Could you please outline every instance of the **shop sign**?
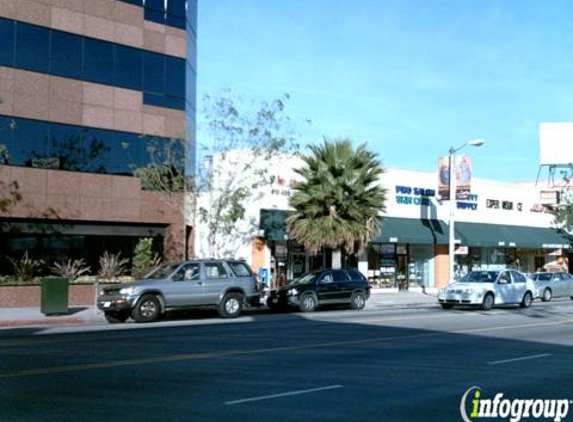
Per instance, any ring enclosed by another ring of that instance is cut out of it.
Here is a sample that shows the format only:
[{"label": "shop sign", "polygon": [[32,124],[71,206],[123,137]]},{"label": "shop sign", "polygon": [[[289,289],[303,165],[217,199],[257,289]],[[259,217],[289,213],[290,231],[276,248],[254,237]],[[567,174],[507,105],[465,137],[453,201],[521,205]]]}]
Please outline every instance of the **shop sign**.
[{"label": "shop sign", "polygon": [[514,204],[516,210],[520,212],[523,211],[523,203],[519,202],[515,203],[511,201],[505,200],[501,201],[497,199],[486,199],[486,207],[490,209],[500,209],[500,203],[501,205],[501,209],[508,211],[514,210]]},{"label": "shop sign", "polygon": [[551,249],[562,248],[566,249],[570,248],[570,245],[566,244],[544,244],[543,243],[542,248],[547,249]]},{"label": "shop sign", "polygon": [[395,188],[396,196],[396,204],[406,205],[429,206],[431,203],[430,198],[435,196],[435,189],[417,188],[406,186],[401,186],[397,185]]},{"label": "shop sign", "polygon": [[468,201],[457,201],[457,209],[464,210],[469,210],[476,211],[478,207],[478,195],[476,194],[469,194],[467,200]]},{"label": "shop sign", "polygon": [[294,178],[288,181],[284,178],[279,175],[270,175],[271,194],[274,195],[278,195],[290,197],[292,194],[292,187],[295,182]]}]

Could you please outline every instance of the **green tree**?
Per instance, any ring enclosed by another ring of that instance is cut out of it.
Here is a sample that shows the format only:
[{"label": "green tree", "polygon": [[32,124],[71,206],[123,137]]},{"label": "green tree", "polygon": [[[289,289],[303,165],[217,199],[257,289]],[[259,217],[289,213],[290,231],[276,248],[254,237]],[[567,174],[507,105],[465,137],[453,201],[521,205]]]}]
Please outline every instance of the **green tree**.
[{"label": "green tree", "polygon": [[560,194],[560,203],[555,209],[555,214],[554,223],[555,227],[563,230],[569,234],[569,235],[573,235],[573,194],[566,190],[563,190]]},{"label": "green tree", "polygon": [[270,101],[257,104],[248,104],[241,98],[229,91],[225,91],[219,96],[204,96],[203,101],[203,110],[200,122],[202,141],[199,145],[200,169],[198,173],[196,191],[198,219],[206,230],[198,249],[201,255],[219,257],[235,254],[240,246],[250,241],[258,227],[256,218],[247,218],[246,211],[248,204],[260,199],[262,195],[260,188],[270,183],[268,162],[284,153],[297,149],[299,136],[295,129],[295,125],[285,110],[289,95]]},{"label": "green tree", "polygon": [[149,164],[144,167],[134,169],[134,175],[141,179],[141,185],[143,189],[168,194],[181,194],[185,189],[185,182],[184,167],[185,163],[184,150],[184,139],[180,138],[172,138],[166,141],[153,138],[146,138],[144,141],[146,145],[146,152],[150,160]]},{"label": "green tree", "polygon": [[141,238],[135,246],[132,262],[132,275],[138,277],[160,263],[160,257],[153,250],[153,238],[150,237],[146,238]]},{"label": "green tree", "polygon": [[290,204],[294,211],[287,219],[287,228],[290,238],[302,244],[313,255],[326,247],[335,250],[342,248],[349,254],[358,255],[368,243],[371,237],[379,232],[380,224],[380,214],[385,210],[386,190],[379,185],[379,177],[383,174],[384,170],[375,153],[368,151],[364,143],[355,149],[350,139],[337,139],[330,141],[325,139],[323,143],[310,146],[310,154],[303,156],[304,166],[295,170],[303,179],[294,186],[294,192],[290,199]]}]

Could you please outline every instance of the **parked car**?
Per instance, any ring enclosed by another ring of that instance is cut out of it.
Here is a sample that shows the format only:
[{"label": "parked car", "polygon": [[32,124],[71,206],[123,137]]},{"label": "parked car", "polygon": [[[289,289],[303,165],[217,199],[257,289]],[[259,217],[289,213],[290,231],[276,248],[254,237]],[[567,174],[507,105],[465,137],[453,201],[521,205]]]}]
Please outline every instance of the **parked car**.
[{"label": "parked car", "polygon": [[509,304],[519,304],[525,308],[529,308],[536,294],[536,288],[533,280],[515,270],[508,269],[500,271],[490,271],[486,270],[472,271],[465,275],[461,280],[449,284],[438,292],[438,301],[444,309],[450,309],[456,305],[478,306],[484,310],[490,310],[494,305]]},{"label": "parked car", "polygon": [[306,274],[294,280],[285,286],[270,292],[267,302],[268,307],[274,310],[285,309],[289,306],[295,306],[304,312],[312,312],[319,306],[329,304],[347,304],[353,309],[363,309],[370,296],[370,290],[368,281],[364,275],[355,269],[329,269]]},{"label": "parked car", "polygon": [[230,318],[239,316],[244,306],[248,304],[258,305],[260,296],[257,282],[251,269],[245,262],[237,260],[194,260],[179,263],[167,264],[160,266],[138,281],[104,288],[100,293],[97,303],[98,308],[104,311],[106,319],[111,323],[124,322],[131,316],[136,322],[150,322],[155,320],[163,313],[169,310],[178,310],[200,308],[216,308],[221,317]]},{"label": "parked car", "polygon": [[534,281],[537,291],[537,297],[541,298],[542,301],[546,302],[551,301],[552,298],[557,297],[571,297],[573,300],[573,275],[562,272],[539,272],[531,275],[531,277]]}]

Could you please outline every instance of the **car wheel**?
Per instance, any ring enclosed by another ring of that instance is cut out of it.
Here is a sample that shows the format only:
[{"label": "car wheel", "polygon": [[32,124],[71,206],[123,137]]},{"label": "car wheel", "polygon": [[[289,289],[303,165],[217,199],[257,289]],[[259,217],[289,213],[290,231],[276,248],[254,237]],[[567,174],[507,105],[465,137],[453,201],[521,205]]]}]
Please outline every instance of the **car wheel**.
[{"label": "car wheel", "polygon": [[440,304],[442,307],[442,308],[448,310],[453,308],[453,305],[452,304],[442,303]]},{"label": "car wheel", "polygon": [[481,309],[485,311],[488,311],[492,309],[495,301],[494,295],[491,293],[487,293],[484,297],[484,298],[481,305]]},{"label": "car wheel", "polygon": [[365,295],[361,292],[354,292],[351,297],[350,301],[350,305],[351,309],[358,310],[362,310],[365,306],[366,300]]},{"label": "car wheel", "polygon": [[523,308],[529,308],[531,305],[533,300],[532,295],[530,292],[526,292],[524,296],[520,305]]},{"label": "car wheel", "polygon": [[131,315],[136,322],[141,323],[151,322],[156,320],[160,314],[161,306],[159,299],[155,295],[151,294],[146,294],[141,297],[136,304],[133,310]]},{"label": "car wheel", "polygon": [[547,302],[551,301],[552,297],[552,293],[551,289],[547,288],[543,291],[542,298],[542,300],[543,302]]},{"label": "car wheel", "polygon": [[222,300],[218,310],[220,317],[225,318],[234,318],[239,316],[242,310],[243,302],[243,295],[239,293],[232,292],[225,295]]},{"label": "car wheel", "polygon": [[309,293],[306,293],[301,296],[299,307],[302,312],[312,312],[316,309],[317,305],[317,302],[313,294]]},{"label": "car wheel", "polygon": [[123,310],[121,311],[105,311],[104,316],[105,314],[105,319],[110,323],[123,323],[128,319],[130,315],[130,311],[128,310]]}]

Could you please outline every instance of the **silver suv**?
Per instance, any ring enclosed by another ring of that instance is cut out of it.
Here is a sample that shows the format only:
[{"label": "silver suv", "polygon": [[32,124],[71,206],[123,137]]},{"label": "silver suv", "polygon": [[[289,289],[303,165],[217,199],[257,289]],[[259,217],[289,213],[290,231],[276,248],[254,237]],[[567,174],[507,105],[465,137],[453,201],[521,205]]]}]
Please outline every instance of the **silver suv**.
[{"label": "silver suv", "polygon": [[194,260],[159,266],[140,280],[132,283],[107,287],[100,292],[97,303],[98,308],[104,311],[106,320],[111,323],[125,322],[130,316],[137,322],[150,322],[156,320],[164,311],[200,308],[216,308],[222,318],[238,317],[246,304],[259,305],[260,295],[257,282],[247,262],[236,260]]}]

